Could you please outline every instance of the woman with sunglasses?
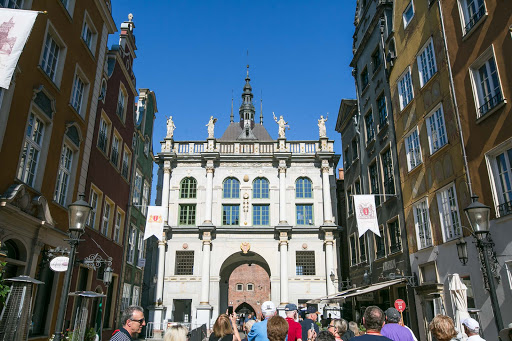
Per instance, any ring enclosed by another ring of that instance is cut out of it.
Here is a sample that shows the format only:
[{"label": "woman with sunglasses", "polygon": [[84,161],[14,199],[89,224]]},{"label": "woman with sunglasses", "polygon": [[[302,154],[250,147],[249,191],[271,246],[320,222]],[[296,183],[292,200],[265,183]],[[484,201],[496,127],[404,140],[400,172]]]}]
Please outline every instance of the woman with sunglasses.
[{"label": "woman with sunglasses", "polygon": [[353,332],[348,328],[348,324],[346,320],[342,319],[332,319],[329,325],[328,326],[328,331],[335,337],[336,341],[347,341],[354,337],[355,336]]},{"label": "woman with sunglasses", "polygon": [[175,324],[177,325],[173,325],[169,328],[167,330],[164,336],[164,341],[187,341],[189,336],[188,329],[188,328],[183,325],[179,324]]}]

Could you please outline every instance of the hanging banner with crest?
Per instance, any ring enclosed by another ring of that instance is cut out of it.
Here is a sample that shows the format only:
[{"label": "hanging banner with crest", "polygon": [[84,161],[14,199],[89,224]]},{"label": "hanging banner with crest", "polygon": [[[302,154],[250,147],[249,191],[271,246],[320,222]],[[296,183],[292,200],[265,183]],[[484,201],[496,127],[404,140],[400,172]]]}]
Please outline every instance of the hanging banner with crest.
[{"label": "hanging banner with crest", "polygon": [[35,11],[10,9],[2,8],[0,11],[0,87],[8,89],[15,69],[21,54],[33,27],[36,18],[39,12]]},{"label": "hanging banner with crest", "polygon": [[163,229],[164,225],[163,216],[163,206],[148,206],[147,218],[144,236],[144,240],[145,240],[154,235],[157,239],[162,240],[163,236]]},{"label": "hanging banner with crest", "polygon": [[380,233],[378,224],[376,207],[374,195],[353,195],[356,218],[358,227],[359,237],[361,237],[365,232],[369,230],[374,233],[378,236],[380,236]]}]

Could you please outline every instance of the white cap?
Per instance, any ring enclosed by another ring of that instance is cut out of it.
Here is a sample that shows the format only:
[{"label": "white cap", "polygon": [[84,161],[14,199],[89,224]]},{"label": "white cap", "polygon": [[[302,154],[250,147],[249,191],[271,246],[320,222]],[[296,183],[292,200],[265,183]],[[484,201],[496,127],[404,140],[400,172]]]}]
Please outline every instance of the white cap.
[{"label": "white cap", "polygon": [[466,319],[462,321],[462,324],[466,326],[469,330],[473,332],[478,333],[480,328],[479,325],[479,324],[475,319],[471,318],[466,318]]},{"label": "white cap", "polygon": [[276,311],[276,307],[274,303],[271,301],[264,301],[261,307],[262,311],[262,313],[266,315],[266,314],[270,314],[275,312]]}]

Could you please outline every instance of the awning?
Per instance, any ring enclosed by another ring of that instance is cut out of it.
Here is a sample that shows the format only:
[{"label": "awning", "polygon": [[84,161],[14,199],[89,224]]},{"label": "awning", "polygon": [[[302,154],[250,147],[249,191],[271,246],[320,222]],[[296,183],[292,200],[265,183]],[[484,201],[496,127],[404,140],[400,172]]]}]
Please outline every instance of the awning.
[{"label": "awning", "polygon": [[337,293],[333,294],[319,298],[315,299],[312,299],[306,302],[307,304],[311,304],[326,303],[335,302],[331,300],[337,297],[337,296],[353,290],[354,289],[350,289]]}]

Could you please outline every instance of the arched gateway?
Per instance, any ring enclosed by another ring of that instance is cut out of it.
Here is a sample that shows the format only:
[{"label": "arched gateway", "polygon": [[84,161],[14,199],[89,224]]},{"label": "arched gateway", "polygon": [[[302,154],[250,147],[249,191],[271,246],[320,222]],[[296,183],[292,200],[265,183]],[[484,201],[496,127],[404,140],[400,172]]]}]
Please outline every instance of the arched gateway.
[{"label": "arched gateway", "polygon": [[[159,168],[157,204],[164,207],[164,223],[166,231],[164,240],[147,246],[148,258],[155,266],[156,289],[154,299],[155,304],[149,315],[151,322],[159,323],[179,320],[192,323],[192,328],[202,324],[211,325],[219,313],[226,312],[229,273],[242,264],[254,264],[266,269],[270,283],[270,298],[282,312],[286,303],[302,304],[311,299],[335,293],[335,284],[330,278],[331,273],[338,277],[339,255],[337,249],[338,227],[333,217],[337,216],[334,170],[340,157],[333,152],[333,141],[322,135],[318,140],[287,141],[283,130],[277,140],[273,140],[263,125],[263,115],[255,123],[255,109],[252,103],[253,96],[248,71],[242,96],[243,102],[239,110],[240,121],[235,123],[232,113],[229,125],[220,139],[212,138],[213,126],[207,131],[203,124],[197,125],[206,141],[174,141],[172,135],[163,139],[161,152],[156,157]],[[173,137],[180,136],[179,129],[175,129]],[[299,123],[292,120],[287,123],[292,126]]]}]

